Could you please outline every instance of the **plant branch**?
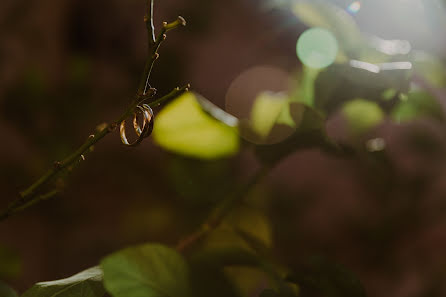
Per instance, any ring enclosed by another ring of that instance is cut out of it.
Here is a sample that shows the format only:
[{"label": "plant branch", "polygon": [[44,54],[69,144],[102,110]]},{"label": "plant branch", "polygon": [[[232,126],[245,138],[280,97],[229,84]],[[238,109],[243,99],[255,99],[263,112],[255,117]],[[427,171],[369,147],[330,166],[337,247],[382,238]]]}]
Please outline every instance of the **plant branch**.
[{"label": "plant branch", "polygon": [[[151,88],[149,82],[150,77],[155,61],[160,57],[158,52],[162,42],[166,39],[167,36],[166,33],[171,30],[181,26],[185,26],[186,22],[184,18],[179,15],[176,21],[170,23],[164,22],[159,34],[155,39],[153,28],[153,18],[147,19],[146,17],[146,23],[149,30],[149,37],[148,58],[146,61],[143,74],[142,79],[139,86],[137,94],[140,96],[145,96],[147,91]],[[153,1],[150,1],[149,7],[153,6]],[[150,7],[149,9],[149,13],[152,13],[152,9]]]},{"label": "plant branch", "polygon": [[195,231],[179,242],[176,247],[177,251],[183,252],[192,245],[198,242],[202,239],[213,230],[218,227],[225,218],[229,213],[253,188],[256,185],[260,182],[260,180],[266,176],[271,168],[268,166],[264,166],[255,174],[251,178],[247,183],[242,185],[237,188],[222,201],[210,214],[203,224]]},{"label": "plant branch", "polygon": [[153,21],[153,0],[148,0],[147,9],[147,14],[144,19],[148,32],[148,42],[149,48],[154,44],[155,40],[155,31]]},{"label": "plant branch", "polygon": [[[90,135],[86,141],[75,151],[63,160],[55,162],[53,167],[51,168],[35,182],[27,188],[21,192],[19,197],[9,204],[5,211],[0,213],[0,222],[15,213],[23,210],[41,201],[51,198],[57,194],[59,190],[54,190],[39,196],[38,193],[42,191],[42,188],[61,174],[65,169],[72,169],[71,166],[76,162],[84,159],[84,154],[98,142],[107,135],[116,129],[119,124],[132,115],[136,107],[155,95],[156,90],[150,87],[149,82],[151,71],[155,62],[159,56],[158,51],[161,44],[166,38],[167,32],[180,26],[185,26],[186,22],[180,15],[176,21],[169,23],[164,22],[159,34],[155,39],[155,31],[153,23],[153,0],[148,0],[147,14],[144,18],[148,32],[148,56],[146,60],[139,87],[134,98],[128,107],[118,119],[110,124],[106,124],[96,135]],[[151,107],[155,107],[180,95],[189,90],[190,84],[180,88],[178,87],[168,94],[148,104]]]},{"label": "plant branch", "polygon": [[[8,206],[6,210],[0,213],[0,221],[4,220],[16,212],[21,211],[41,201],[48,199],[57,194],[58,190],[54,190],[42,195],[36,195],[39,191],[56,177],[60,175],[67,168],[77,161],[81,160],[83,155],[93,146],[108,134],[115,130],[119,123],[131,115],[136,106],[145,100],[139,101],[134,100],[134,101],[120,117],[115,122],[108,124],[100,131],[94,135],[90,135],[84,144],[62,161],[55,162],[53,167],[50,169],[34,183],[20,193],[20,197],[15,200]],[[188,90],[190,86],[187,85],[180,88],[176,88],[168,94],[148,104],[151,107],[156,107],[179,96]]]}]

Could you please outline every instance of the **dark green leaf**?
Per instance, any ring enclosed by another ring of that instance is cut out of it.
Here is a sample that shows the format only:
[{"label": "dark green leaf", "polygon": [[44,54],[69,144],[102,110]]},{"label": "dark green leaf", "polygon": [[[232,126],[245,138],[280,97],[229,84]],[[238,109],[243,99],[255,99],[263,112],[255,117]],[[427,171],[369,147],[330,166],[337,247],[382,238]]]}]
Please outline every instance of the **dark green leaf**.
[{"label": "dark green leaf", "polygon": [[314,256],[298,266],[293,268],[293,273],[286,279],[289,281],[298,284],[303,295],[310,292],[322,294],[323,296],[330,297],[342,297],[346,296],[357,297],[365,297],[366,295],[364,287],[355,275],[345,267],[337,263],[335,263],[324,257],[318,256]]},{"label": "dark green leaf", "polygon": [[20,257],[17,252],[12,249],[5,246],[0,245],[0,278],[10,278],[18,276],[21,270],[21,261]]},{"label": "dark green leaf", "polygon": [[392,117],[395,121],[400,122],[404,122],[412,120],[416,118],[423,117],[431,117],[440,120],[444,119],[443,109],[436,99],[430,94],[425,91],[414,91],[402,97],[399,103],[395,108],[392,113]]},{"label": "dark green leaf", "polygon": [[0,296],[3,297],[16,297],[18,296],[16,292],[11,288],[7,285],[1,281],[0,282]]},{"label": "dark green leaf", "polygon": [[356,98],[361,98],[378,103],[380,104],[384,111],[389,112],[395,104],[394,98],[389,98],[389,100],[383,100],[383,94],[386,90],[393,89],[397,92],[407,92],[410,82],[410,71],[403,69],[384,70],[377,73],[371,72],[361,68],[357,68],[347,64],[343,65],[332,65],[320,73],[317,78],[315,84],[315,107],[321,110],[328,115],[335,113],[346,103]]},{"label": "dark green leaf", "polygon": [[68,278],[59,280],[38,283],[24,293],[21,297],[55,297],[53,296],[62,297],[102,297],[105,293],[102,283],[102,270],[98,267],[93,267]]},{"label": "dark green leaf", "polygon": [[259,297],[278,297],[280,296],[279,293],[272,289],[267,289],[263,290],[260,294]]},{"label": "dark green leaf", "polygon": [[296,112],[302,118],[298,126],[295,130],[294,133],[282,142],[270,145],[258,145],[256,148],[257,155],[262,162],[272,164],[292,153],[297,150],[313,147],[319,147],[323,149],[336,149],[328,139],[325,133],[325,121],[323,116],[317,111],[300,103],[290,103],[290,112],[292,116]]},{"label": "dark green leaf", "polygon": [[125,249],[108,256],[101,262],[101,266],[104,272],[104,284],[107,291],[114,297],[185,297],[190,296],[188,267],[183,257],[174,250],[165,246],[158,244],[146,244],[144,245]]}]

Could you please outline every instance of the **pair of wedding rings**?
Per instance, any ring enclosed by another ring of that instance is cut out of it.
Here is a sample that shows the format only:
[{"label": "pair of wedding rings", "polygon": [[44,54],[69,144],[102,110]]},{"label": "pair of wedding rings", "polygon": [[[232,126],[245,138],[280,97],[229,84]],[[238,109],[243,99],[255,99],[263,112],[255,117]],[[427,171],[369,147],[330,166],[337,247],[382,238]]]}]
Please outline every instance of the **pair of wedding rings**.
[{"label": "pair of wedding rings", "polygon": [[152,133],[154,124],[154,114],[150,106],[146,104],[138,105],[133,113],[133,127],[137,137],[133,142],[129,141],[126,134],[126,119],[120,123],[120,135],[122,143],[127,146],[136,146],[141,143],[144,138],[148,137]]}]

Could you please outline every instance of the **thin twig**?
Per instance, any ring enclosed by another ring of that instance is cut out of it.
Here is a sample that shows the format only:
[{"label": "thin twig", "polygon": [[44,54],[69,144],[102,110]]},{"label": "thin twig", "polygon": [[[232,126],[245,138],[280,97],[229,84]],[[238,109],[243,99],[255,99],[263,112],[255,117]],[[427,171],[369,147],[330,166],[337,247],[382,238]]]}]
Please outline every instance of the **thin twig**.
[{"label": "thin twig", "polygon": [[[6,210],[0,213],[0,221],[4,220],[19,210],[23,210],[43,200],[49,199],[46,194],[38,196],[37,193],[45,186],[75,162],[81,159],[83,154],[99,141],[111,132],[115,130],[118,125],[131,114],[137,105],[141,103],[140,101],[134,101],[127,109],[118,120],[108,125],[95,135],[91,135],[78,149],[62,161],[55,162],[53,167],[50,169],[34,183],[26,189],[20,193],[20,197],[15,200],[8,206]],[[188,90],[191,86],[187,85],[180,88],[176,88],[168,94],[148,104],[149,106],[154,108],[179,96]],[[48,193],[54,193],[50,196],[56,195],[55,190]]]},{"label": "thin twig", "polygon": [[[170,23],[164,22],[159,34],[155,39],[154,30],[149,29],[149,35],[152,35],[149,37],[148,58],[146,61],[143,74],[142,79],[139,86],[137,94],[140,96],[145,96],[148,90],[151,88],[149,82],[154,63],[159,57],[158,51],[160,47],[162,42],[166,39],[167,35],[166,34],[167,32],[180,26],[185,26],[186,22],[182,16],[178,16],[177,20]],[[153,22],[153,18],[151,21],[146,18],[146,23],[148,28],[152,28],[153,24],[148,23]],[[152,1],[149,6],[153,5]],[[153,43],[149,41],[153,39]],[[149,8],[150,12],[153,10]]]},{"label": "thin twig", "polygon": [[148,0],[147,9],[147,14],[144,20],[146,23],[148,34],[148,44],[149,48],[152,47],[152,46],[155,41],[155,30],[153,20],[153,0]]},{"label": "thin twig", "polygon": [[[147,14],[144,18],[148,32],[148,55],[142,76],[140,85],[132,102],[121,116],[115,122],[108,124],[95,135],[90,135],[86,142],[64,160],[55,162],[53,167],[50,169],[34,183],[20,193],[20,197],[11,202],[8,207],[4,211],[0,213],[0,222],[15,213],[23,210],[39,202],[50,198],[57,194],[58,190],[51,191],[46,194],[38,196],[43,187],[60,175],[65,169],[69,169],[71,165],[83,158],[84,154],[94,145],[108,134],[116,129],[116,127],[133,113],[136,107],[154,96],[156,90],[150,87],[149,82],[151,71],[156,60],[159,56],[158,51],[161,44],[166,38],[167,31],[186,25],[185,21],[180,15],[176,21],[169,23],[164,22],[159,35],[155,39],[155,31],[153,23],[153,0],[148,0]],[[190,89],[190,84],[180,88],[176,88],[168,94],[148,104],[151,107],[155,107],[180,95]]]},{"label": "thin twig", "polygon": [[261,179],[266,176],[270,169],[270,167],[266,166],[260,169],[247,183],[240,186],[220,203],[208,217],[202,225],[195,231],[182,240],[177,244],[176,249],[180,252],[184,251],[192,245],[197,243],[213,230],[219,226],[233,208],[252,190],[254,186],[258,184]]}]

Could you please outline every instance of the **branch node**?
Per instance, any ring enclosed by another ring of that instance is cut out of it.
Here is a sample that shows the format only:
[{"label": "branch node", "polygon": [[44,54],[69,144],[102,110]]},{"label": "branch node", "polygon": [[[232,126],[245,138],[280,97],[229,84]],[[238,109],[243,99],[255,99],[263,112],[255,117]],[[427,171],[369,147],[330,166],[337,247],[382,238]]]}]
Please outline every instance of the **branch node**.
[{"label": "branch node", "polygon": [[115,131],[115,130],[117,127],[117,123],[112,123],[114,124],[110,124],[107,128],[109,132],[111,132]]},{"label": "branch node", "polygon": [[176,28],[181,26],[185,26],[186,25],[186,21],[183,17],[179,16],[178,16],[177,20],[174,21],[170,23],[164,22],[163,23],[163,28],[167,31],[169,31]]},{"label": "branch node", "polygon": [[56,169],[60,169],[62,166],[62,162],[58,161],[55,161],[53,164],[54,168]]}]

